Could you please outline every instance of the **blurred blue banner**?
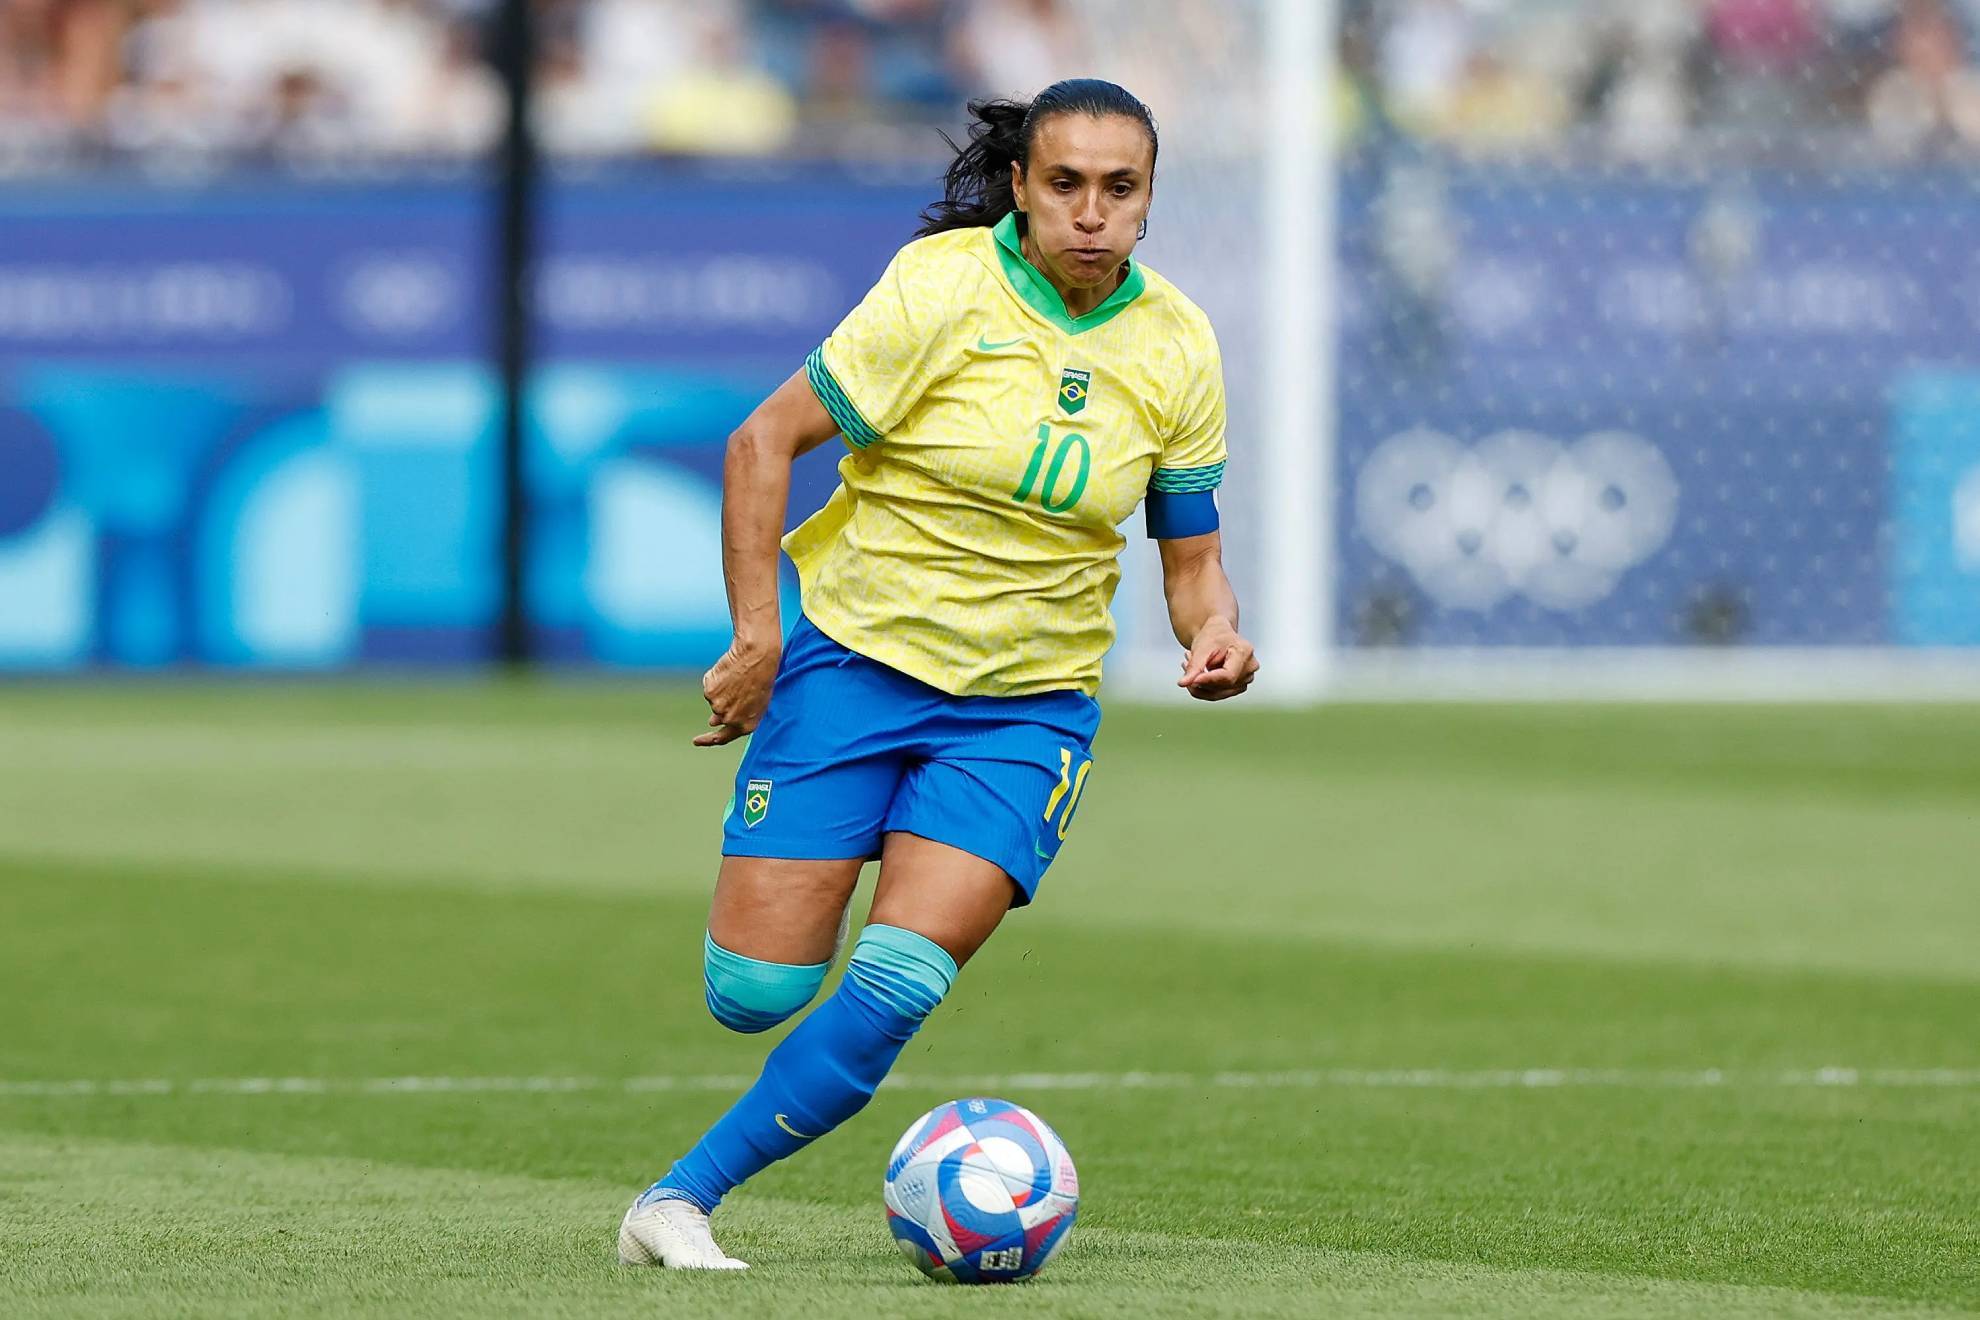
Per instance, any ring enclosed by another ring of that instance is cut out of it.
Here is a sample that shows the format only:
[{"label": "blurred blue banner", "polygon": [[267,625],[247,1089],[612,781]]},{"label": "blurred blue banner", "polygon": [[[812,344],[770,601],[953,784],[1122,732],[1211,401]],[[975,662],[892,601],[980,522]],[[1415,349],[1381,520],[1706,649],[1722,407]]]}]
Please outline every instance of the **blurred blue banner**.
[{"label": "blurred blue banner", "polygon": [[[490,256],[479,193],[465,184],[348,187],[226,184],[192,192],[106,186],[0,194],[0,666],[44,668],[193,662],[318,667],[370,660],[418,662],[484,658],[497,604],[496,382],[487,367]],[[704,664],[727,640],[718,558],[720,447],[727,434],[857,300],[910,231],[920,195],[804,175],[750,185],[693,176],[557,189],[548,198],[537,298],[544,363],[531,386],[527,433],[535,521],[529,578],[531,614],[548,655],[619,663]],[[792,517],[821,503],[833,480],[829,453],[801,463]]]},{"label": "blurred blue banner", "polygon": [[1877,390],[1811,383],[1791,397],[1753,397],[1732,373],[1648,371],[1596,392],[1580,381],[1522,388],[1488,372],[1458,374],[1424,397],[1397,393],[1355,375],[1343,398],[1342,459],[1347,492],[1341,565],[1341,637],[1362,644],[1608,646],[1746,642],[1769,645],[1876,645],[1891,639],[1886,616],[1886,411]]},{"label": "blurred blue banner", "polygon": [[1893,421],[1893,392],[1921,368],[1980,365],[1980,193],[1970,177],[1943,172],[1839,173],[1820,185],[1792,175],[1692,184],[1514,170],[1463,172],[1400,158],[1345,180],[1337,635],[1349,644],[1446,646],[1865,645],[1980,643],[1979,560],[1959,560],[1950,508],[1963,480],[1980,492],[1980,458],[1945,404],[1907,404],[1909,421]]},{"label": "blurred blue banner", "polygon": [[[1364,644],[1638,646],[1696,641],[1812,645],[1980,643],[1980,453],[1972,448],[1971,397],[1919,368],[1973,367],[1980,338],[1980,200],[1970,183],[1922,173],[1825,188],[1757,181],[1734,190],[1555,176],[1510,182],[1405,165],[1343,182],[1341,636]],[[495,609],[497,524],[488,250],[480,192],[467,182],[345,185],[260,182],[173,189],[94,184],[0,193],[0,666],[259,664],[305,667],[482,658]],[[536,295],[542,353],[527,417],[535,517],[532,614],[550,655],[615,663],[704,664],[727,636],[716,543],[721,440],[863,292],[910,230],[926,189],[782,166],[753,176],[657,168],[551,190]],[[831,488],[831,454],[801,464],[794,518]]]},{"label": "blurred blue banner", "polygon": [[1930,373],[1908,378],[1898,390],[1893,480],[1896,521],[1894,539],[1894,629],[1898,640],[1911,644],[1980,646],[1980,373]]}]

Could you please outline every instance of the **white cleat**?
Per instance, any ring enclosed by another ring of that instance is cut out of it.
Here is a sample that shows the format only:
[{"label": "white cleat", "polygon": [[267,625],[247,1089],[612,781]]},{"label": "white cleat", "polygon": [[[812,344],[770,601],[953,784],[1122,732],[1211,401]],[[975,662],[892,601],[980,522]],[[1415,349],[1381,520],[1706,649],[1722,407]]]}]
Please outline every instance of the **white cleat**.
[{"label": "white cleat", "polygon": [[622,1264],[708,1270],[746,1270],[747,1264],[725,1254],[712,1238],[708,1215],[688,1200],[669,1198],[650,1201],[636,1200],[622,1222],[617,1250]]}]

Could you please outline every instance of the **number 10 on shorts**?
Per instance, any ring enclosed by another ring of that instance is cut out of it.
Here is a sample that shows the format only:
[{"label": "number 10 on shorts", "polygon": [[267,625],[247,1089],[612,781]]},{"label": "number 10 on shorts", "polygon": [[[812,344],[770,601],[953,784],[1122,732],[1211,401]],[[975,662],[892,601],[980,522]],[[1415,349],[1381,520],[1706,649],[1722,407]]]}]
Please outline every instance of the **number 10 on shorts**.
[{"label": "number 10 on shorts", "polygon": [[1080,763],[1075,774],[1073,767],[1075,757],[1072,750],[1061,747],[1059,751],[1061,763],[1059,781],[1049,798],[1042,817],[1049,825],[1057,812],[1056,837],[1063,843],[1093,762],[1090,758]]}]

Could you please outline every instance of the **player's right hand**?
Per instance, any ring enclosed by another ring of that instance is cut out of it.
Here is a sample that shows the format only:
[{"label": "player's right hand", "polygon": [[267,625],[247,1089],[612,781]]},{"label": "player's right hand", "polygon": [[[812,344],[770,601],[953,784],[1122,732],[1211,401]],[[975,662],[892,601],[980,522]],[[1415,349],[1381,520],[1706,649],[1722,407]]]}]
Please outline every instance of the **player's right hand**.
[{"label": "player's right hand", "polygon": [[781,645],[758,646],[738,639],[703,677],[702,692],[712,711],[708,721],[710,731],[694,737],[693,744],[699,747],[722,746],[751,734],[759,724],[767,708],[781,656]]}]

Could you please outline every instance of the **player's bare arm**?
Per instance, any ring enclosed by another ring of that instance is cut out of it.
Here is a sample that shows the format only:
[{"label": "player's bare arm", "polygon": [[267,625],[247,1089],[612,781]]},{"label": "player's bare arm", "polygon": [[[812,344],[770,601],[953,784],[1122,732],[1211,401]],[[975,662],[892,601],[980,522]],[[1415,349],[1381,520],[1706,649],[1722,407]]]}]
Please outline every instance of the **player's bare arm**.
[{"label": "player's bare arm", "polygon": [[792,464],[797,457],[828,441],[839,429],[798,371],[771,394],[729,438],[725,455],[722,542],[725,583],[735,633],[729,649],[703,677],[703,694],[710,707],[709,730],[692,740],[699,747],[721,746],[752,733],[766,710],[781,655],[782,633],[779,591],[779,543],[787,510]]},{"label": "player's bare arm", "polygon": [[1158,540],[1165,596],[1174,634],[1186,651],[1178,684],[1199,700],[1221,701],[1245,692],[1260,669],[1253,645],[1238,631],[1238,603],[1221,561],[1221,532],[1213,531],[1202,535]]}]

